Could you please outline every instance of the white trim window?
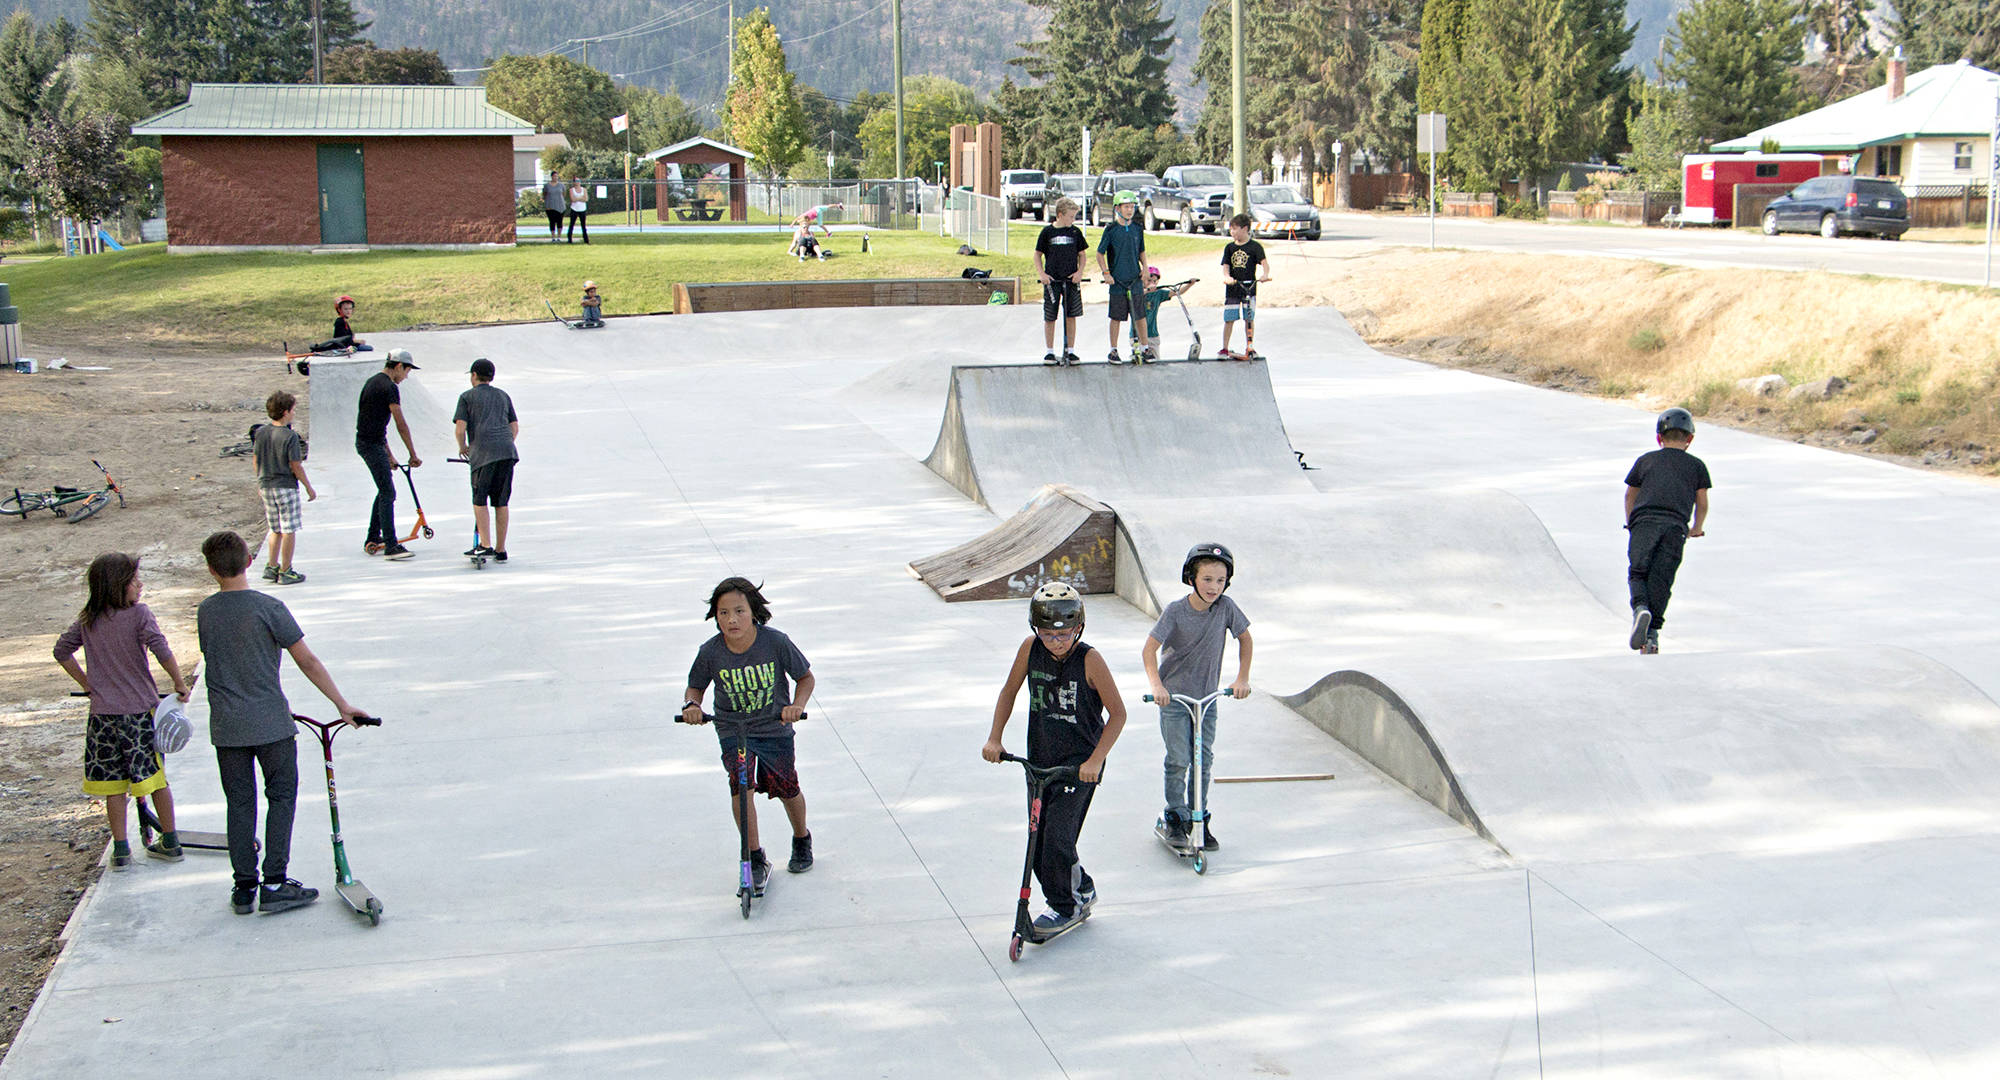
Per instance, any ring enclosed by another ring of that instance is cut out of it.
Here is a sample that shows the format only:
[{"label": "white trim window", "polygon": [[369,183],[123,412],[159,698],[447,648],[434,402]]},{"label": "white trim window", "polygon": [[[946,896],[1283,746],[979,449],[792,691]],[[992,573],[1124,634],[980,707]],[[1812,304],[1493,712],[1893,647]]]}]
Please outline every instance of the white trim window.
[{"label": "white trim window", "polygon": [[1969,141],[1955,141],[1953,145],[1952,168],[1955,172],[1969,172],[1972,168],[1973,143]]}]

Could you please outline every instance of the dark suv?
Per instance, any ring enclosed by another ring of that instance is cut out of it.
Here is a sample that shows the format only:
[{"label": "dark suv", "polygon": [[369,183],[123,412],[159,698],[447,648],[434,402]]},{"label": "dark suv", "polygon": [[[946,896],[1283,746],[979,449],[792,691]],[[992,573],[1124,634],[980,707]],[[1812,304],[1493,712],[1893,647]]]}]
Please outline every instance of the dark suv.
[{"label": "dark suv", "polygon": [[1117,220],[1113,200],[1118,191],[1132,191],[1136,194],[1140,189],[1157,185],[1160,179],[1151,173],[1139,172],[1105,172],[1098,177],[1090,194],[1091,215],[1087,223],[1098,226],[1108,225]]},{"label": "dark suv", "polygon": [[1762,217],[1762,230],[1767,236],[1785,232],[1817,232],[1830,239],[1845,233],[1866,233],[1897,241],[1910,226],[1908,201],[1903,191],[1889,180],[1830,175],[1809,180],[1769,204]]}]

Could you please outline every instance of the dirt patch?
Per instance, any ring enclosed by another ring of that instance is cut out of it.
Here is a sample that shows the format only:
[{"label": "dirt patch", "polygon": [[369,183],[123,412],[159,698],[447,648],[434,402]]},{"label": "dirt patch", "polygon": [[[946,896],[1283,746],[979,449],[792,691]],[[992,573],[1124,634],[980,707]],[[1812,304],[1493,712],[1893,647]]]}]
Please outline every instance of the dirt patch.
[{"label": "dirt patch", "polygon": [[[1922,465],[2000,474],[2000,342],[1990,330],[2000,319],[2000,297],[1956,285],[1821,273],[1690,269],[1643,261],[1451,251],[1365,250],[1345,243],[1268,243],[1274,279],[1259,292],[1264,306],[1336,305],[1364,339],[1384,352],[1564,390],[1630,400],[1652,409],[1679,403],[1707,420],[1837,449],[1882,455]],[[1762,396],[1737,384],[1765,374],[1780,374],[1790,387],[1834,377],[1847,384],[1831,396]],[[1215,276],[1211,257],[1165,259],[1167,276]],[[1216,305],[1220,293],[1205,280],[1190,296],[1190,303]]]},{"label": "dirt patch", "polygon": [[[83,570],[96,555],[117,549],[140,556],[146,598],[183,665],[196,658],[195,608],[213,588],[198,554],[201,540],[218,529],[235,528],[255,544],[265,533],[250,458],[219,455],[224,446],[244,440],[249,426],[264,419],[263,400],[275,389],[306,397],[305,379],[286,372],[282,360],[229,357],[150,357],[68,351],[68,363],[109,367],[109,371],[47,371],[31,375],[0,373],[0,496],[21,489],[102,486],[91,459],[102,462],[123,490],[126,499],[75,525],[47,511],[0,518],[0,943],[0,1053],[9,1045],[57,955],[57,936],[91,880],[108,837],[101,804],[81,794],[81,747],[88,707],[51,656],[52,645],[84,602]],[[199,753],[170,759],[169,772],[204,766]]]}]

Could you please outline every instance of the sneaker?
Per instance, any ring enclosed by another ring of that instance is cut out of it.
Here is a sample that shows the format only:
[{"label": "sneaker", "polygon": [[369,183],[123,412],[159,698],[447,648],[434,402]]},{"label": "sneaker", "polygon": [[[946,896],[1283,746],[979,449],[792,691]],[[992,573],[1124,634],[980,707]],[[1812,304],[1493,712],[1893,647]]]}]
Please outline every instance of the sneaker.
[{"label": "sneaker", "polygon": [[1051,365],[1056,365],[1062,362],[1054,351],[1047,351],[1043,358],[1043,363]]},{"label": "sneaker", "polygon": [[1212,828],[1212,821],[1204,820],[1204,836],[1202,847],[1203,851],[1214,851],[1219,850],[1220,844]]},{"label": "sneaker", "polygon": [[276,885],[266,884],[259,891],[259,907],[262,912],[268,914],[290,910],[308,905],[316,901],[319,894],[318,890],[304,886],[299,882],[289,878]]},{"label": "sneaker", "polygon": [[364,552],[369,555],[380,555],[384,552],[385,545],[377,541],[369,541],[364,544]]},{"label": "sneaker", "polygon": [[508,561],[508,553],[504,551],[490,551],[490,558],[494,561],[500,563],[504,563]]},{"label": "sneaker", "polygon": [[1119,351],[1114,349],[1109,352],[1107,356],[1107,360],[1110,364],[1117,365],[1124,364],[1126,361],[1124,357]]},{"label": "sneaker", "polygon": [[491,557],[495,553],[493,549],[481,543],[474,543],[476,544],[462,553],[467,557],[471,557],[483,555]]},{"label": "sneaker", "polygon": [[1649,631],[1640,650],[1642,655],[1653,655],[1659,653],[1659,640],[1657,634]]},{"label": "sneaker", "polygon": [[1649,635],[1653,615],[1648,608],[1641,606],[1634,609],[1632,626],[1628,641],[1630,649],[1643,651]]},{"label": "sneaker", "polygon": [[1159,357],[1159,353],[1156,347],[1148,346],[1142,350],[1141,356],[1143,361],[1149,362],[1156,361]]},{"label": "sneaker", "polygon": [[231,908],[234,913],[240,915],[250,914],[254,911],[257,898],[257,890],[255,886],[233,888],[231,895]]},{"label": "sneaker", "polygon": [[806,872],[813,866],[812,837],[809,832],[805,837],[793,837],[792,842],[792,854],[787,868],[789,872],[794,874]]},{"label": "sneaker", "polygon": [[753,895],[761,897],[765,892],[771,873],[770,865],[763,849],[759,848],[751,852]]},{"label": "sneaker", "polygon": [[1093,884],[1077,892],[1075,899],[1079,913],[1087,913],[1094,905],[1097,898],[1097,894]]},{"label": "sneaker", "polygon": [[1038,934],[1052,936],[1068,930],[1081,920],[1075,915],[1064,916],[1050,909],[1037,917],[1033,923],[1033,928]]},{"label": "sneaker", "polygon": [[306,578],[305,574],[288,568],[280,571],[274,580],[279,585],[291,585],[303,582]]},{"label": "sneaker", "polygon": [[1062,358],[1062,364],[1065,366],[1075,365],[1081,362],[1080,356],[1074,352],[1066,349]]},{"label": "sneaker", "polygon": [[279,580],[281,569],[275,565],[267,565],[264,569],[262,575],[263,580],[269,582],[275,582]]},{"label": "sneaker", "polygon": [[129,851],[121,853],[114,849],[109,857],[109,868],[114,872],[123,872],[130,866],[132,858]]},{"label": "sneaker", "polygon": [[1190,833],[1189,824],[1176,816],[1168,815],[1155,827],[1161,831],[1167,842],[1178,848],[1186,848],[1189,843]]},{"label": "sneaker", "polygon": [[184,856],[182,848],[177,842],[170,844],[162,839],[146,845],[145,849],[148,857],[165,862],[178,862],[183,860]]},{"label": "sneaker", "polygon": [[413,558],[415,554],[401,543],[388,545],[383,552],[385,559],[398,561]]}]

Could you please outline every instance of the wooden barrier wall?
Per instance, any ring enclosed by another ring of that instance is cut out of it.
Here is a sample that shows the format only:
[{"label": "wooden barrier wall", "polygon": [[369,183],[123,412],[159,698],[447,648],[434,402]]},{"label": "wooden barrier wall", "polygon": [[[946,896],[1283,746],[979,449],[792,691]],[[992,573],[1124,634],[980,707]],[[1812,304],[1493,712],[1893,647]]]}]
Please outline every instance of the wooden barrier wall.
[{"label": "wooden barrier wall", "polygon": [[931,279],[865,279],[705,283],[677,283],[674,288],[675,314],[729,311],[843,307],[985,305],[995,291],[1006,294],[1010,303],[1019,303],[1019,278],[996,277],[988,279],[943,278]]}]

